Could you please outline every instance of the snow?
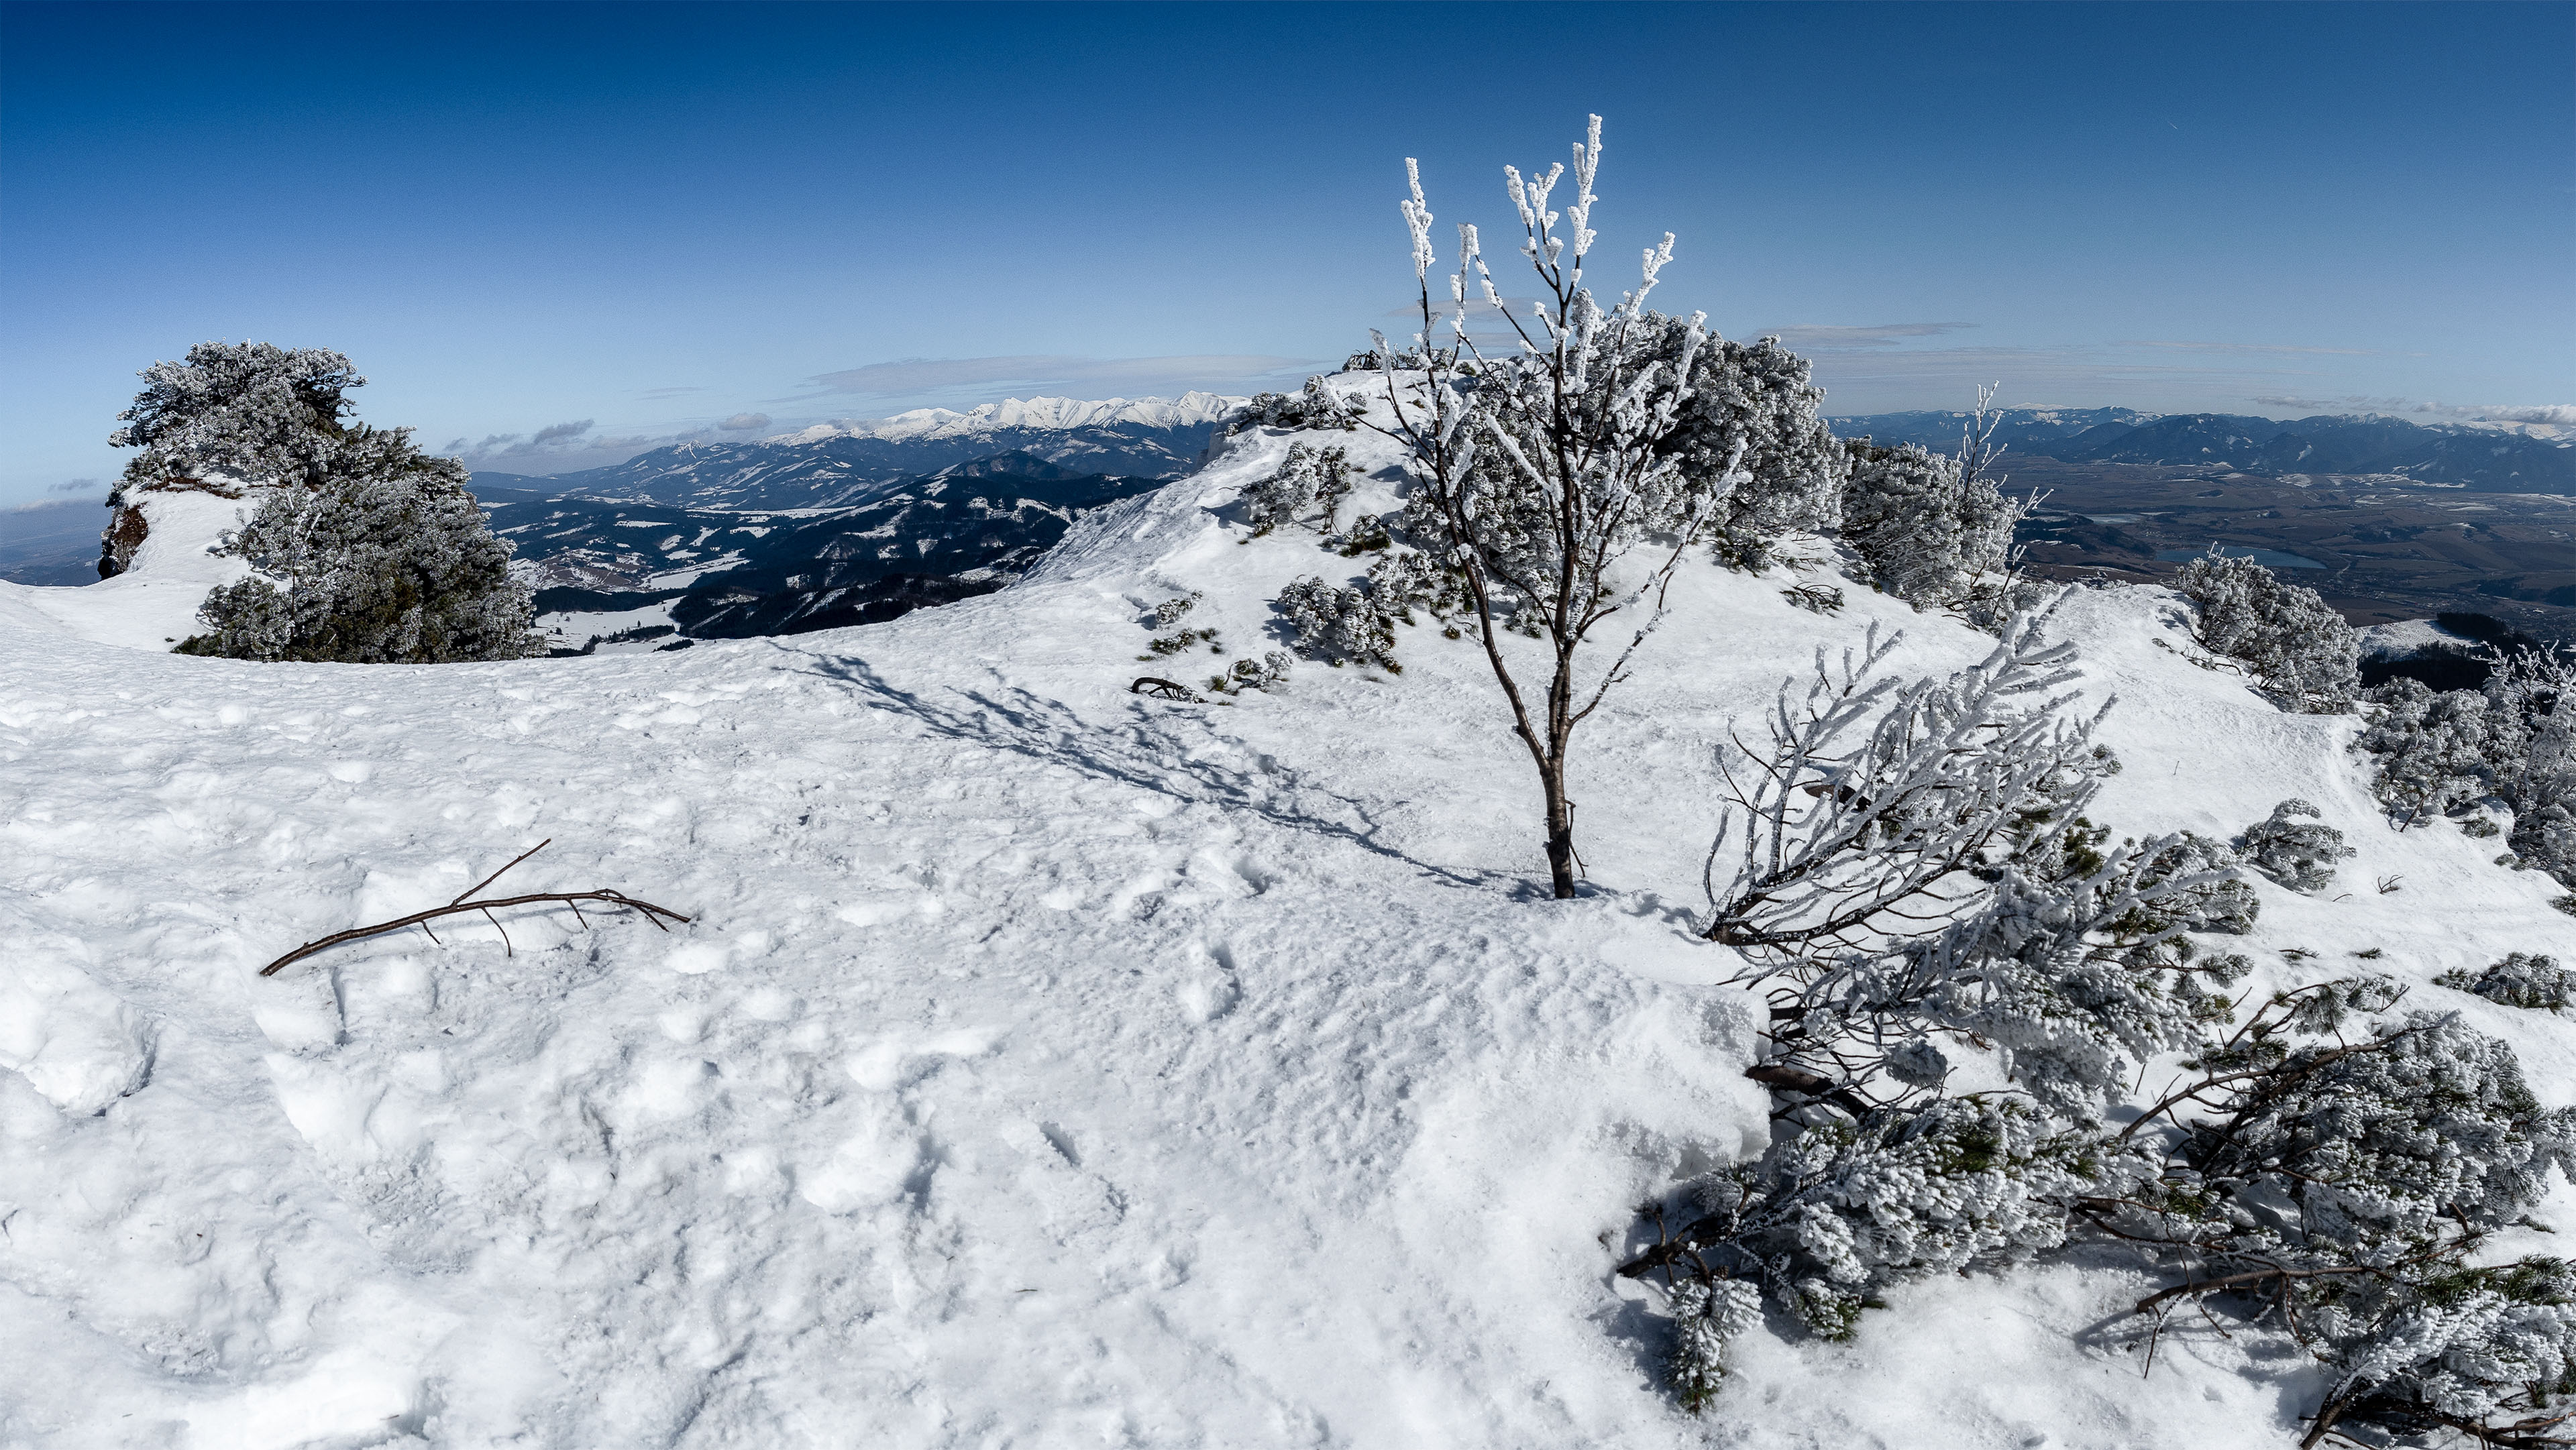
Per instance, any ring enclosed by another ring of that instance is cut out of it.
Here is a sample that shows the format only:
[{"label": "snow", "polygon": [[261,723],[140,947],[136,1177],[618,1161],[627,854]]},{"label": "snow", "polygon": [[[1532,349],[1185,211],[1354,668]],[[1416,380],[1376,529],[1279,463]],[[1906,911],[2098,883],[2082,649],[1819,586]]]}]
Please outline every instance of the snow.
[{"label": "snow", "polygon": [[[1638,1199],[1761,1143],[1767,1103],[1742,1077],[1758,1003],[1717,984],[1735,960],[1691,937],[1717,746],[1819,647],[1852,644],[1873,618],[1907,630],[1906,667],[1945,670],[1983,655],[1988,639],[1855,586],[1839,616],[1805,614],[1778,596],[1797,577],[1689,569],[1641,676],[1586,726],[1573,783],[1593,894],[1545,901],[1533,785],[1475,645],[1404,628],[1398,680],[1301,663],[1283,691],[1192,707],[1127,695],[1137,672],[1192,678],[1279,643],[1266,601],[1298,575],[1362,572],[1292,530],[1244,543],[1235,495],[1276,468],[1289,437],[1257,429],[1195,477],[1094,514],[1012,589],[870,627],[656,653],[444,667],[260,665],[129,651],[141,586],[204,566],[180,548],[84,590],[0,589],[0,1359],[0,1445],[497,1445],[1919,1446],[2227,1447],[2283,1445],[2317,1386],[2280,1342],[2175,1320],[2148,1376],[2123,1313],[2146,1279],[2061,1265],[1910,1286],[1841,1346],[1755,1332],[1713,1414],[1692,1420],[1651,1383],[1661,1324],[1616,1264]],[[2560,1021],[2428,985],[2433,974],[2518,951],[2571,951],[2550,882],[2491,866],[2492,842],[2380,823],[2342,718],[2287,716],[2184,655],[2178,599],[2137,588],[2075,595],[2054,627],[2083,648],[2088,691],[2122,696],[2103,733],[2127,764],[2097,804],[2119,830],[2232,833],[2298,795],[2362,850],[2321,900],[2260,883],[2259,983],[2327,976],[2360,951],[2516,1046],[2545,1100],[2576,1100],[2576,1046]],[[528,910],[357,942],[262,979],[259,966],[302,941],[441,902],[548,836],[504,887],[621,889],[696,918],[667,934],[635,918]],[[1137,665],[1152,604],[1194,589],[1228,653]],[[1342,435],[1367,469],[1391,460],[1366,434]]]},{"label": "snow", "polygon": [[160,491],[138,492],[126,506],[142,511],[148,532],[124,574],[76,589],[7,585],[0,593],[0,611],[14,616],[24,610],[79,639],[105,644],[159,650],[198,631],[196,610],[210,591],[248,575],[248,562],[209,552],[221,533],[240,526],[253,504],[204,491]]},{"label": "snow", "polygon": [[1124,425],[1169,428],[1216,422],[1246,400],[1242,398],[1190,391],[1177,398],[1082,400],[1059,398],[1007,399],[962,411],[934,408],[912,410],[883,419],[817,425],[761,440],[774,443],[805,444],[837,437],[861,437],[887,439],[931,439],[963,437],[1009,429],[1057,430]]}]

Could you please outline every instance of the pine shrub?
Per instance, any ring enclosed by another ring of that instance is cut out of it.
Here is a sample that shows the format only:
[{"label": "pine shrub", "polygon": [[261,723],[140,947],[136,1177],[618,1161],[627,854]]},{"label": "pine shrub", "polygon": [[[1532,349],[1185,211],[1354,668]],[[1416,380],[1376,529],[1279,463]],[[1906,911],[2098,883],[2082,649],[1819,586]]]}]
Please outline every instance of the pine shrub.
[{"label": "pine shrub", "polygon": [[1395,656],[1394,618],[1367,588],[1338,588],[1313,575],[1290,584],[1276,602],[1286,616],[1294,634],[1294,647],[1299,655],[1338,667],[1348,663],[1398,674],[1402,669]]},{"label": "pine shrub", "polygon": [[2557,1012],[2568,1006],[2576,974],[2560,966],[2553,957],[2515,952],[2478,972],[2457,968],[2434,979],[2440,985],[2465,991],[2504,1005]]},{"label": "pine shrub", "polygon": [[2250,558],[2225,556],[2214,549],[2182,566],[2174,586],[2197,606],[2196,637],[2205,649],[2243,664],[2254,680],[2294,709],[2309,713],[2347,713],[2358,693],[2359,634],[2312,589],[2282,583],[2274,573]]},{"label": "pine shrub", "polygon": [[2292,799],[2280,802],[2266,820],[2248,827],[2236,842],[2253,868],[2281,885],[2304,894],[2318,893],[2333,882],[2337,862],[2357,856],[2357,850],[2346,844],[2343,833],[2318,821],[2300,821],[2297,817],[2318,817],[2319,809],[2304,800]]},{"label": "pine shrub", "polygon": [[[1875,586],[1919,608],[1962,608],[2001,588],[2012,558],[2014,528],[2027,506],[2006,497],[1992,481],[1967,473],[1957,457],[1932,453],[1915,443],[1880,449],[1864,439],[1848,443],[1849,469],[1842,502],[1842,538],[1860,555]],[[2005,601],[2005,614],[2025,601]]]}]

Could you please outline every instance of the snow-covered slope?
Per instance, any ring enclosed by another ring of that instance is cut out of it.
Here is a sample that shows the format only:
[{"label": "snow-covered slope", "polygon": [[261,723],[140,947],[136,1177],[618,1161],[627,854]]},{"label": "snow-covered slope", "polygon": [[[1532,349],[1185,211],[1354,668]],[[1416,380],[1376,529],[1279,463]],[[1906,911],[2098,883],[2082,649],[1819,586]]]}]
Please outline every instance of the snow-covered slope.
[{"label": "snow-covered slope", "polygon": [[[1753,1334],[1717,1412],[1693,1420],[1650,1382],[1660,1323],[1613,1273],[1639,1198],[1762,1141],[1767,1102],[1741,1078],[1753,1020],[1727,954],[1690,936],[1717,744],[1817,648],[1901,624],[1910,667],[1954,667],[1987,641],[1862,590],[1830,619],[1792,609],[1770,579],[1694,569],[1640,679],[1592,724],[1575,780],[1594,895],[1544,901],[1532,786],[1474,645],[1405,629],[1400,680],[1301,664],[1285,690],[1213,706],[1129,696],[1151,604],[1194,588],[1229,657],[1276,646],[1265,601],[1294,576],[1359,570],[1288,531],[1248,542],[1229,505],[1289,441],[1249,435],[1202,473],[1091,516],[1021,585],[881,626],[648,655],[442,667],[255,665],[111,650],[83,591],[0,590],[0,1234],[0,1444],[272,1447],[365,1445],[2278,1446],[2317,1388],[2262,1332],[2169,1328],[2150,1377],[2120,1315],[2144,1280],[2058,1267],[1914,1286],[1841,1346]],[[2231,833],[2296,794],[2361,847],[2330,901],[2273,889],[2248,950],[2271,981],[2325,975],[2368,947],[2408,980],[2569,939],[2545,887],[2454,831],[2387,832],[2343,749],[2354,721],[2286,715],[2176,653],[2171,596],[2127,590],[2077,596],[2056,627],[2085,648],[2088,689],[2123,696],[2107,735],[2127,764],[2100,803],[2121,830]],[[448,900],[529,844],[553,841],[504,881],[522,890],[615,887],[691,914],[686,928],[524,910],[361,942],[261,979],[258,967],[301,941]],[[2576,1101],[2576,1046],[2561,1021],[2418,985],[2516,1044],[2545,1098]]]},{"label": "snow-covered slope", "polygon": [[44,621],[73,638],[104,644],[161,651],[198,630],[196,611],[211,590],[247,576],[247,562],[210,552],[224,532],[239,526],[254,503],[206,491],[138,491],[124,507],[145,519],[148,529],[124,574],[76,588],[43,588],[0,582],[0,617],[24,626]]}]

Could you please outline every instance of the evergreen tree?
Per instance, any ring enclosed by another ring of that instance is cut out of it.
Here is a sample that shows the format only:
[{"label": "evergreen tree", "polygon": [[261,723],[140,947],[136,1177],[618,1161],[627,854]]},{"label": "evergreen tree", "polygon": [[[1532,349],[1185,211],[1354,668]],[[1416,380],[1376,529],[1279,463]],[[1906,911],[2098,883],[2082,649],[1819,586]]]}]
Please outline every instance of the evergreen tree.
[{"label": "evergreen tree", "polygon": [[184,362],[156,362],[110,443],[141,450],[126,468],[115,503],[131,492],[191,486],[256,491],[259,501],[245,527],[226,536],[220,551],[248,560],[252,576],[211,592],[199,611],[206,630],[180,643],[178,652],[249,659],[414,662],[508,659],[543,653],[528,588],[508,575],[509,545],[491,534],[460,462],[424,455],[405,428],[380,429],[349,421],[345,390],[363,384],[343,355],[326,350],[209,342],[192,348]]}]

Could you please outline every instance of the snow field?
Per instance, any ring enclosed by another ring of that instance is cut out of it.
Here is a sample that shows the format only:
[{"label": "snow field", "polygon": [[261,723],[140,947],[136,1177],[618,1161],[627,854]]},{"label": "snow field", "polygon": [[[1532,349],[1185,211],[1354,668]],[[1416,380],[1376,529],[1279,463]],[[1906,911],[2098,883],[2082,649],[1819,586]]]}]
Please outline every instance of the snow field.
[{"label": "snow field", "polygon": [[[1532,778],[1475,644],[1402,628],[1399,679],[1301,663],[1284,691],[1189,707],[1127,696],[1136,673],[1199,681],[1232,659],[1278,646],[1265,602],[1293,577],[1363,572],[1288,530],[1245,545],[1226,511],[1286,450],[1280,434],[1244,438],[1200,475],[1092,517],[1023,585],[877,627],[645,655],[440,667],[253,665],[112,648],[82,621],[101,588],[0,594],[0,1357],[0,1444],[271,1447],[389,1445],[2263,1446],[2281,1444],[2317,1387],[2279,1344],[2175,1323],[2148,1378],[2122,1312],[2148,1281],[2060,1266],[1912,1286],[1841,1346],[1752,1334],[1719,1408],[1694,1421],[1650,1383],[1661,1339],[1646,1291],[1612,1278],[1639,1199],[1763,1141],[1766,1098],[1741,1078],[1759,1003],[1714,984],[1735,961],[1689,936],[1729,719],[1751,732],[1781,679],[1877,619],[1908,631],[1904,667],[1945,670],[1983,656],[1986,638],[1860,589],[1829,619],[1778,598],[1792,578],[1688,569],[1638,679],[1586,727],[1573,785],[1596,895],[1546,902]],[[2548,882],[2492,867],[2492,842],[2380,825],[2343,719],[2281,716],[2232,677],[2191,666],[2160,590],[2081,594],[2062,613],[2126,766],[2098,803],[2120,831],[2233,833],[2295,794],[2362,849],[2321,901],[2259,882],[2258,983],[2309,981],[2369,961],[2515,1044],[2544,1100],[2576,1100],[2565,1024],[2427,985],[2444,968],[2570,946]],[[631,917],[521,910],[375,939],[256,977],[297,942],[443,901],[544,836],[504,888],[618,888],[698,918],[667,934]],[[1228,653],[1138,664],[1152,603],[1194,589]],[[1339,436],[1366,469],[1392,460],[1363,433]]]}]

